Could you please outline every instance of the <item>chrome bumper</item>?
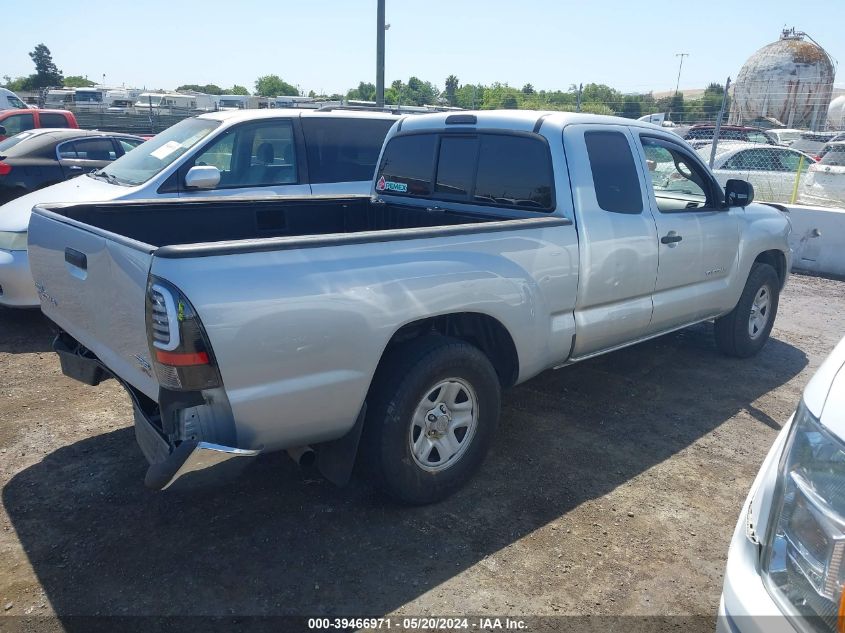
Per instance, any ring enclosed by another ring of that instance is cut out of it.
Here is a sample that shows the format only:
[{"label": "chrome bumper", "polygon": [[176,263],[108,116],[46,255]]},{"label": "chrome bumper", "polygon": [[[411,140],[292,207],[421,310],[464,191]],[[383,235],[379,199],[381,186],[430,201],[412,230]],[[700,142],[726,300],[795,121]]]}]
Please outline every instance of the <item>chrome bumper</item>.
[{"label": "chrome bumper", "polygon": [[166,490],[179,481],[179,488],[186,484],[191,486],[214,483],[236,476],[255,457],[260,454],[261,450],[251,450],[225,446],[197,440],[185,441],[171,451],[170,446],[137,404],[133,401],[136,441],[150,464],[145,477],[145,486],[155,490]]}]

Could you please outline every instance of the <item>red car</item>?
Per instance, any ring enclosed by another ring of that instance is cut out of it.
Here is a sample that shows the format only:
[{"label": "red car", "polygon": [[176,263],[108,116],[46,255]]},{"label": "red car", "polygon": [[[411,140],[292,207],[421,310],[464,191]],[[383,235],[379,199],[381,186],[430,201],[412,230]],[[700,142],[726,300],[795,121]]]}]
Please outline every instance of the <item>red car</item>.
[{"label": "red car", "polygon": [[79,125],[73,113],[65,110],[30,109],[12,109],[8,110],[0,110],[0,140],[13,136],[23,131],[35,128],[69,128],[78,129]]}]

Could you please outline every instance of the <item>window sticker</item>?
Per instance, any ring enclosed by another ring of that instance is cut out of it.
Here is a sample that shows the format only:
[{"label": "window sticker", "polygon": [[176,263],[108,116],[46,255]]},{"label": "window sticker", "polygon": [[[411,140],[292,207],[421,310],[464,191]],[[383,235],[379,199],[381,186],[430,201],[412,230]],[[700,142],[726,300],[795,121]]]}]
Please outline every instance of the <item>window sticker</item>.
[{"label": "window sticker", "polygon": [[376,186],[376,190],[381,191],[393,191],[397,192],[406,193],[408,189],[408,185],[406,183],[402,183],[390,181],[386,181],[382,175],[378,181]]},{"label": "window sticker", "polygon": [[154,151],[149,154],[156,159],[163,160],[174,152],[182,148],[182,144],[176,141],[169,141]]}]

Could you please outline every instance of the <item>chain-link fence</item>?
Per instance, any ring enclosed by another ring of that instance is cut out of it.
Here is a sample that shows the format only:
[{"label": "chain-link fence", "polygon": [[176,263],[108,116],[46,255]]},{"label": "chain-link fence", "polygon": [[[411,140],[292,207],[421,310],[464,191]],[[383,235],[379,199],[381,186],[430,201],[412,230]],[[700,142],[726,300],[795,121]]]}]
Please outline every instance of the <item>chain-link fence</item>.
[{"label": "chain-link fence", "polygon": [[754,186],[756,199],[761,201],[845,208],[845,133],[816,133],[774,129],[766,130],[727,125],[721,130],[714,147],[712,126],[694,126],[684,136],[706,163],[710,164],[715,177],[723,185],[730,179],[744,179]]}]

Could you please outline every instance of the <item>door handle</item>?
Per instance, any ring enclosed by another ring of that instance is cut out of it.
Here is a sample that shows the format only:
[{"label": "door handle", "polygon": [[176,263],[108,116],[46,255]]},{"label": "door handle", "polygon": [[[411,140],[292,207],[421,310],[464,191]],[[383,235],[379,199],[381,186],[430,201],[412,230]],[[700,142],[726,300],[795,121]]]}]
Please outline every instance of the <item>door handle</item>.
[{"label": "door handle", "polygon": [[73,266],[82,270],[87,270],[87,255],[68,246],[65,250],[65,261]]},{"label": "door handle", "polygon": [[677,243],[684,239],[674,231],[670,231],[667,235],[661,238],[661,243],[666,244],[673,246]]},{"label": "door handle", "polygon": [[79,166],[73,165],[68,167],[71,170],[78,171],[76,170],[81,171],[83,168]]}]

